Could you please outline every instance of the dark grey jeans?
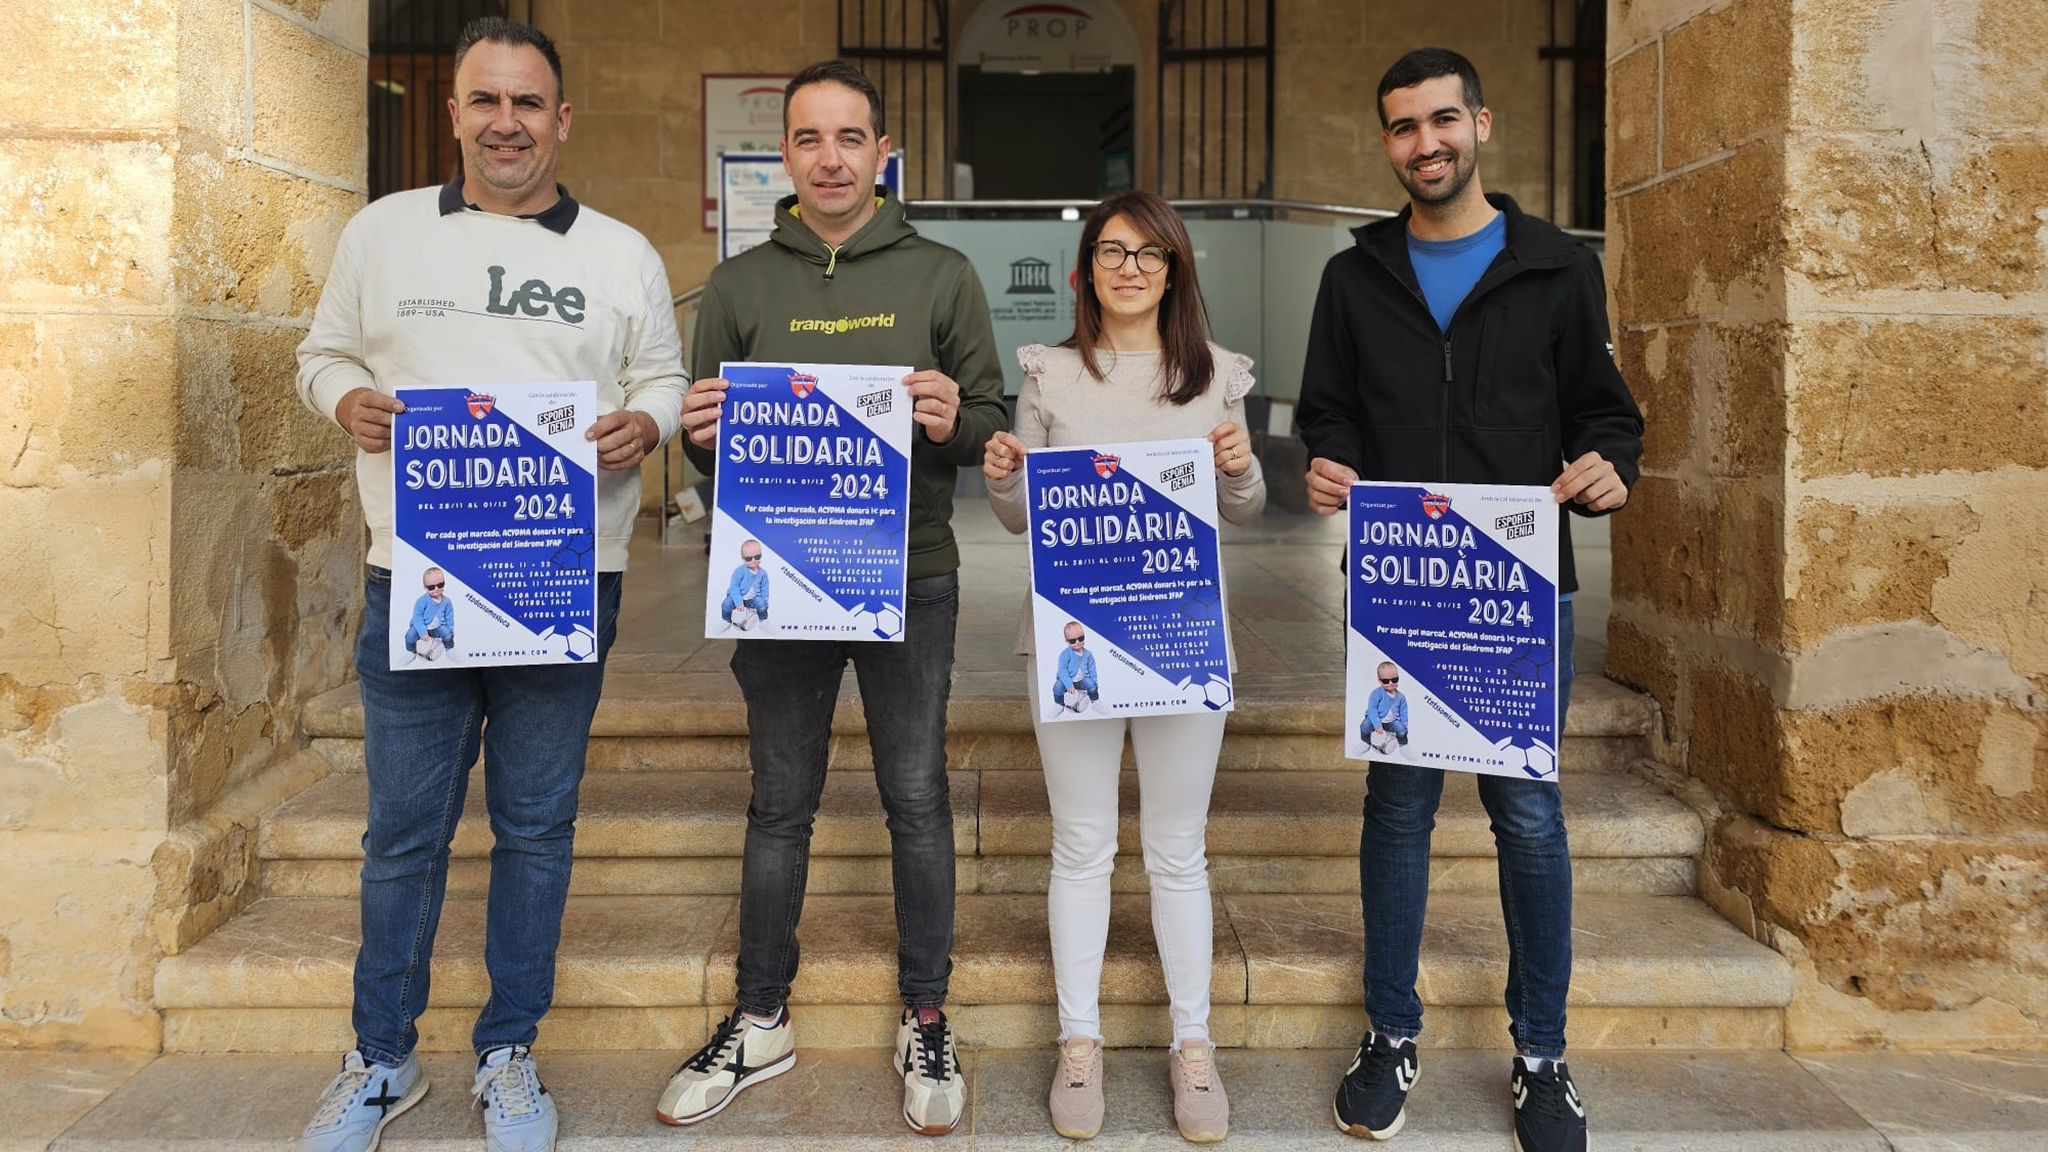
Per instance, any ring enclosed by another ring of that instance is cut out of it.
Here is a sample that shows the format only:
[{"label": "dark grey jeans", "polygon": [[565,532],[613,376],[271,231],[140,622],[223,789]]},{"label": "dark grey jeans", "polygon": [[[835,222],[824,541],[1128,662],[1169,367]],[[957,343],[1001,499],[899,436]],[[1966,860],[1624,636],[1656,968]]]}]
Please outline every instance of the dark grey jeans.
[{"label": "dark grey jeans", "polygon": [[894,643],[740,640],[730,663],[748,706],[752,785],[741,887],[737,1006],[752,1015],[773,1016],[786,1002],[800,962],[797,932],[805,892],[811,836],[827,767],[832,715],[846,664],[850,659],[858,676],[876,777],[892,840],[893,883],[899,943],[899,989],[906,1007],[937,1007],[946,1001],[954,918],[955,870],[953,828],[946,765],[945,731],[958,609],[958,572],[909,581],[903,641]]}]

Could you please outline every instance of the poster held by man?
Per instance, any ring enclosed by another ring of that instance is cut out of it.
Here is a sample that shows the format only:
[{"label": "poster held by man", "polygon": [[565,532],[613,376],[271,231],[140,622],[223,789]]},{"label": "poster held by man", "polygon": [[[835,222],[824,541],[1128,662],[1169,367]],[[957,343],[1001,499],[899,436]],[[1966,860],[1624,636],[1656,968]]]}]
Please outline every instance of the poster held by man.
[{"label": "poster held by man", "polygon": [[1555,497],[1543,486],[1360,482],[1351,486],[1347,553],[1346,756],[1554,782],[1557,778],[1558,524]]},{"label": "poster held by man", "polygon": [[393,670],[578,663],[593,659],[597,645],[597,445],[584,435],[598,416],[594,381],[398,389],[405,410],[393,418],[394,461],[390,657]]}]

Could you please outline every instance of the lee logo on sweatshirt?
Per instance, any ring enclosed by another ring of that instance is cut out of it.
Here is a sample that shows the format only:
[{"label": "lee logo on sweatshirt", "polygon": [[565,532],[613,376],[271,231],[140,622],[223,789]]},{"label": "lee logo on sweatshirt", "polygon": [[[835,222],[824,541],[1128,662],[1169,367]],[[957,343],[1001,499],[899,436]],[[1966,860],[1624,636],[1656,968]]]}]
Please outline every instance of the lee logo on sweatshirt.
[{"label": "lee logo on sweatshirt", "polygon": [[580,324],[585,317],[586,297],[580,288],[569,286],[556,289],[540,278],[528,279],[507,296],[505,292],[506,268],[494,265],[488,268],[490,288],[486,311],[492,315],[519,316],[541,319],[555,318],[572,325]]}]

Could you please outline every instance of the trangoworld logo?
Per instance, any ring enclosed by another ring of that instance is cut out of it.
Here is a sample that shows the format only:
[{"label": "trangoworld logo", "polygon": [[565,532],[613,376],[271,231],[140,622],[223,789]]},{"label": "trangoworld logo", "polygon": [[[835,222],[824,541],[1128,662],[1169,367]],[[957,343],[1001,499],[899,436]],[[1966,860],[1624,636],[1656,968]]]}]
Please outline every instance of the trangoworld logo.
[{"label": "trangoworld logo", "polygon": [[486,311],[494,315],[556,320],[572,325],[579,325],[585,317],[586,297],[580,288],[567,286],[557,289],[538,278],[528,279],[507,297],[504,292],[506,270],[501,266],[492,265],[488,270],[490,289]]},{"label": "trangoworld logo", "polygon": [[1093,457],[1093,463],[1096,471],[1102,478],[1107,479],[1111,477],[1120,469],[1120,458],[1114,455],[1104,454],[1099,454]]},{"label": "trangoworld logo", "polygon": [[789,381],[792,392],[800,399],[806,398],[818,387],[818,380],[814,375],[802,373],[792,373]]},{"label": "trangoworld logo", "polygon": [[1440,494],[1426,492],[1422,497],[1422,507],[1426,514],[1433,520],[1439,519],[1451,508],[1451,499],[1447,496]]},{"label": "trangoworld logo", "polygon": [[466,398],[466,402],[469,413],[476,419],[481,420],[493,410],[495,403],[495,398],[491,395],[479,393],[469,393]]},{"label": "trangoworld logo", "polygon": [[856,317],[822,318],[794,318],[790,320],[788,330],[792,333],[807,332],[827,334],[842,334],[854,331],[877,328],[894,329],[897,315],[893,313]]}]

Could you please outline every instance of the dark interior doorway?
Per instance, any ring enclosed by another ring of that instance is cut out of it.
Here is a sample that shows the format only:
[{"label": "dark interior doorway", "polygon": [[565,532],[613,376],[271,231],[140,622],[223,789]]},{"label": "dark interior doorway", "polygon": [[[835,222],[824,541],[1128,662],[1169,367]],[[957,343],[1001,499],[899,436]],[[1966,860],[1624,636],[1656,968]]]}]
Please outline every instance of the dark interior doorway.
[{"label": "dark interior doorway", "polygon": [[1126,65],[1095,73],[1051,73],[985,72],[979,66],[962,65],[958,73],[959,111],[958,160],[972,166],[974,199],[1089,199],[1134,185],[1133,134],[1135,71]]}]

